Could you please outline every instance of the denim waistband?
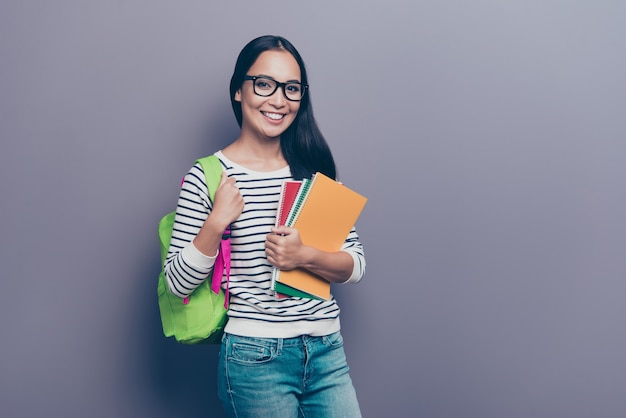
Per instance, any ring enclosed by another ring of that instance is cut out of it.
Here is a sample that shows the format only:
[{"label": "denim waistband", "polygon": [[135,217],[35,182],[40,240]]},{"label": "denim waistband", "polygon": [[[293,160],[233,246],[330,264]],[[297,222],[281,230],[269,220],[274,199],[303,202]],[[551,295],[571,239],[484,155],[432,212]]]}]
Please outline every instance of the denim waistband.
[{"label": "denim waistband", "polygon": [[265,346],[286,347],[292,347],[305,346],[319,342],[324,342],[330,339],[331,341],[340,335],[340,331],[337,331],[328,335],[319,336],[303,335],[295,337],[283,338],[274,338],[254,337],[242,336],[231,334],[224,334],[224,338],[227,336],[235,341],[248,341],[246,342],[261,344]]}]

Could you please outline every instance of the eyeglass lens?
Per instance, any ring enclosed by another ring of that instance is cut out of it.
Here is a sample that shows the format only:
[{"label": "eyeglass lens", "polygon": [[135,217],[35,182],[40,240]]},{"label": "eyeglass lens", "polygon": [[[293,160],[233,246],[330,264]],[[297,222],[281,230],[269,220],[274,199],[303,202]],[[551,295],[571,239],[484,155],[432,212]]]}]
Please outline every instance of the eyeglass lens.
[{"label": "eyeglass lens", "polygon": [[254,85],[255,93],[261,96],[271,96],[275,92],[279,85],[282,87],[284,95],[290,100],[297,101],[302,99],[304,92],[303,87],[298,83],[279,83],[273,79],[259,77],[254,80]]}]

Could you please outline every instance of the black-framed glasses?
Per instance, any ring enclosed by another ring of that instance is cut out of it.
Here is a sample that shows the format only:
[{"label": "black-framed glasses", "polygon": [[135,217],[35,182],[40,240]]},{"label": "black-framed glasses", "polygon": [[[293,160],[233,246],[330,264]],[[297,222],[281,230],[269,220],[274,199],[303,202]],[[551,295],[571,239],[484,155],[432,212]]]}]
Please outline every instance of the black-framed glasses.
[{"label": "black-framed glasses", "polygon": [[300,101],[308,88],[308,85],[297,82],[290,82],[282,83],[277,81],[272,78],[265,76],[252,76],[246,75],[243,80],[253,80],[253,85],[254,93],[260,96],[265,97],[272,96],[280,86],[281,87],[285,98],[291,101]]}]

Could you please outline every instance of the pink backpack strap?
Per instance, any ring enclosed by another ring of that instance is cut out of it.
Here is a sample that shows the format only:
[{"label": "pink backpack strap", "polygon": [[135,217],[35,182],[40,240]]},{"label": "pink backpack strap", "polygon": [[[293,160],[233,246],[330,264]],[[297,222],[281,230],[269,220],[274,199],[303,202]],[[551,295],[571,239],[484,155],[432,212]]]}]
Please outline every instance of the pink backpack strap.
[{"label": "pink backpack strap", "polygon": [[226,277],[226,285],[224,307],[228,309],[229,297],[230,262],[231,255],[230,240],[230,228],[227,228],[222,236],[217,257],[215,261],[211,284],[211,288],[214,293],[218,294],[220,290],[223,276],[224,274]]}]

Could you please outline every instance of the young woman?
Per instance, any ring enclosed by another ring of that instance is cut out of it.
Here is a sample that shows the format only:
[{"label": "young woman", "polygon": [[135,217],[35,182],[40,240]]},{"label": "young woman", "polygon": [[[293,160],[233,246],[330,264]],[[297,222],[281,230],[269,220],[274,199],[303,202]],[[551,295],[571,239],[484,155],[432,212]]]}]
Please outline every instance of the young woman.
[{"label": "young woman", "polygon": [[363,277],[365,264],[362,246],[353,228],[339,252],[324,252],[303,244],[296,229],[287,227],[274,227],[281,185],[285,180],[306,178],[319,171],[334,179],[337,175],[331,152],[314,119],[304,63],[294,46],[282,37],[264,36],[248,42],[239,55],[230,85],[232,107],[241,129],[239,137],[224,149],[215,153],[222,163],[224,171],[213,204],[208,197],[204,176],[199,165],[193,166],[185,178],[179,199],[176,222],[165,268],[170,291],[181,297],[189,296],[211,273],[223,231],[231,226],[231,262],[229,318],[221,346],[218,373],[219,395],[228,416],[261,418],[326,417],[361,417],[359,406],[348,371],[340,332],[339,309],[334,299],[323,301],[301,298],[278,298],[271,288],[272,271],[275,266],[281,269],[305,268],[334,283],[356,283]]}]

